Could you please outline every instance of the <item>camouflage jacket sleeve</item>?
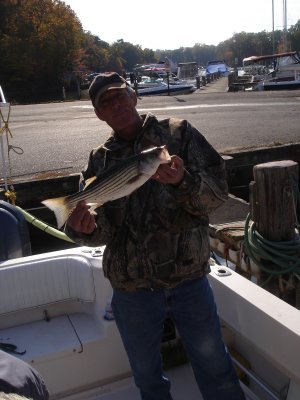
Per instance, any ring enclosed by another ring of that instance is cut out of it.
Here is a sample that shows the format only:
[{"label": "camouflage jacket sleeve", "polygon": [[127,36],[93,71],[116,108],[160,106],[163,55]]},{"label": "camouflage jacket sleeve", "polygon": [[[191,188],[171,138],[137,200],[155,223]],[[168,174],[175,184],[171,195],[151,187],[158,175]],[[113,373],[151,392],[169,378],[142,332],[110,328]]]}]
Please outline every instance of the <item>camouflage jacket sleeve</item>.
[{"label": "camouflage jacket sleeve", "polygon": [[170,188],[181,207],[190,213],[196,215],[208,214],[214,210],[227,200],[228,193],[228,189],[226,177],[225,162],[216,150],[212,147],[201,133],[185,120],[181,122],[181,147],[180,154],[184,161],[185,169],[184,177],[181,183],[175,188]]}]

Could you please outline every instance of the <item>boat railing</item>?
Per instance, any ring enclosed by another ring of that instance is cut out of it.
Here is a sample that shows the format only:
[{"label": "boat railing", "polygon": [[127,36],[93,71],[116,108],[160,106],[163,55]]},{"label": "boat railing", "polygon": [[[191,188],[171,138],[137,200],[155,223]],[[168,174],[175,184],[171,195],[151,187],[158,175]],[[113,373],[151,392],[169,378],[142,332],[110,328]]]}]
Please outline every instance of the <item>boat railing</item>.
[{"label": "boat railing", "polygon": [[[300,365],[299,361],[300,355],[299,341],[300,337],[299,310],[285,302],[229,268],[215,265],[212,269],[209,277],[215,296],[220,316],[224,323],[224,327],[236,333],[241,340],[240,351],[245,345],[245,351],[251,358],[251,354],[260,354],[262,366],[264,362],[271,364],[265,369],[266,375],[260,369],[260,374],[263,379],[268,380],[267,372],[271,367],[279,371],[286,376],[286,382],[289,382],[290,394],[286,399],[299,399],[293,396],[292,392],[300,389]],[[277,382],[273,382],[274,387]],[[230,338],[228,343],[230,347]]]}]

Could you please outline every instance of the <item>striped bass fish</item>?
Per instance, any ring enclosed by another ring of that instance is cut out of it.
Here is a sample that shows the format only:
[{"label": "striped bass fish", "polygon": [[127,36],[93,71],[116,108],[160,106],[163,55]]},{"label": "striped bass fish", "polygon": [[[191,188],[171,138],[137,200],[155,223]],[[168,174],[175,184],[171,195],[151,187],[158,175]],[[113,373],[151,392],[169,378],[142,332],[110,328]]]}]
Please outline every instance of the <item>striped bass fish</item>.
[{"label": "striped bass fish", "polygon": [[134,191],[140,187],[154,175],[160,164],[169,163],[171,158],[165,145],[160,147],[155,147],[123,160],[121,159],[119,163],[105,171],[99,176],[88,179],[83,190],[68,196],[44,200],[41,202],[54,212],[56,217],[58,228],[62,227],[66,221],[70,213],[76,206],[78,202],[83,200],[90,205],[93,209],[97,208],[107,202],[130,195]]}]

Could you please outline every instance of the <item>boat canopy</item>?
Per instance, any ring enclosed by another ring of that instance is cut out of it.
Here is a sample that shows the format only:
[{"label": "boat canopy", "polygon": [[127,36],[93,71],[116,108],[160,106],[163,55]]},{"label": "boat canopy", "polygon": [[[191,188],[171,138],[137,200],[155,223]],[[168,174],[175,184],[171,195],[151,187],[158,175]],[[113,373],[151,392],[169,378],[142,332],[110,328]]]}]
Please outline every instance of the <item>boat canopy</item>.
[{"label": "boat canopy", "polygon": [[292,51],[294,52],[289,52],[274,54],[270,55],[258,56],[251,56],[243,59],[243,65],[250,63],[257,63],[261,61],[277,59],[288,58],[289,58],[295,61],[292,62],[295,63],[300,62],[299,56],[298,55],[296,51]]},{"label": "boat canopy", "polygon": [[185,62],[183,63],[178,63],[177,72],[177,77],[180,79],[195,79],[198,74],[198,63],[196,62]]}]

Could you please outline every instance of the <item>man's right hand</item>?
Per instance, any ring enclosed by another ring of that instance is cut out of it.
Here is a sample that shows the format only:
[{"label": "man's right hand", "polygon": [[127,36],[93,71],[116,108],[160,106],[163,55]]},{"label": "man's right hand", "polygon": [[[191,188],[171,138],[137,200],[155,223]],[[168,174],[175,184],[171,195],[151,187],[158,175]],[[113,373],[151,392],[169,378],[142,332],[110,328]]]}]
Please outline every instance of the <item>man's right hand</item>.
[{"label": "man's right hand", "polygon": [[70,214],[66,223],[70,228],[77,232],[85,234],[90,234],[95,230],[96,226],[95,214],[91,211],[89,206],[87,205],[85,201],[81,201],[77,203],[77,204],[74,210]]}]

